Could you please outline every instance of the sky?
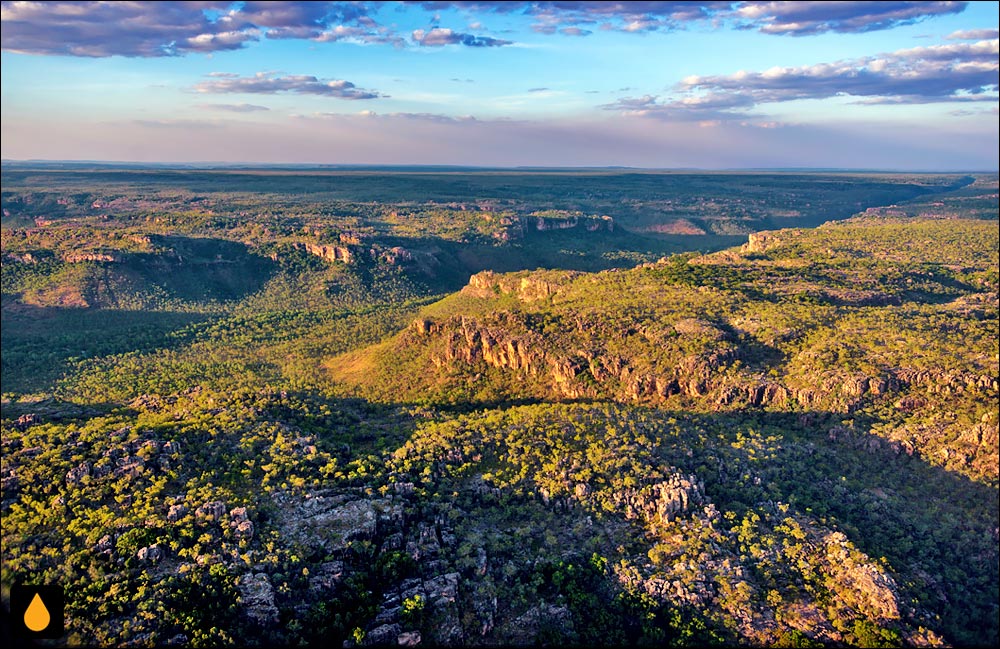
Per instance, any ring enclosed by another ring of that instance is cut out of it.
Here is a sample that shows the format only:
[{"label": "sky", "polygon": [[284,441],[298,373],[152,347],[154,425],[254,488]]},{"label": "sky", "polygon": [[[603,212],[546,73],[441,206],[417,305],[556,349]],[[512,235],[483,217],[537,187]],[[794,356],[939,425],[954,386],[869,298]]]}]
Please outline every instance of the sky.
[{"label": "sky", "polygon": [[929,171],[998,170],[999,2],[231,2],[207,0],[184,2],[2,2],[0,155],[5,159],[302,164],[365,164],[683,168],[838,168]]}]

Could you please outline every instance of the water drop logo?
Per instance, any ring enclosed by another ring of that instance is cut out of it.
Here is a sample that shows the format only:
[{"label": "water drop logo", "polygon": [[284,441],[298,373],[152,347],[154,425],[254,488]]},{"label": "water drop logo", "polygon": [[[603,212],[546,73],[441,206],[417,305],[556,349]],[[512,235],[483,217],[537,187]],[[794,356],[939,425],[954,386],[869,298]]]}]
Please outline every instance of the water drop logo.
[{"label": "water drop logo", "polygon": [[62,587],[49,585],[14,584],[11,589],[11,600],[10,610],[13,630],[22,638],[39,638],[58,639],[64,635],[64,595]]},{"label": "water drop logo", "polygon": [[37,592],[23,615],[23,619],[24,625],[30,630],[34,632],[40,632],[45,630],[49,625],[51,621],[51,616],[40,595]]}]

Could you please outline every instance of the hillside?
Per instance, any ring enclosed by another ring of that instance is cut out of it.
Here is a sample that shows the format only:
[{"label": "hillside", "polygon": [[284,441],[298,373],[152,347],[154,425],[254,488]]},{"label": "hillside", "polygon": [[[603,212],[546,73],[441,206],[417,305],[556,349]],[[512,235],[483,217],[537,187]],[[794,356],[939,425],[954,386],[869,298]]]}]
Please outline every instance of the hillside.
[{"label": "hillside", "polygon": [[[605,400],[702,411],[742,411],[750,407],[776,412],[816,410],[875,419],[879,433],[895,445],[993,485],[997,483],[996,432],[982,437],[982,427],[996,431],[990,414],[997,388],[997,233],[994,223],[949,221],[897,222],[858,219],[811,229],[754,234],[743,248],[702,256],[675,257],[631,270],[584,274],[555,271],[498,275],[491,272],[477,273],[459,293],[424,309],[407,330],[374,348],[328,361],[333,378],[364,386],[357,394],[438,404],[505,402],[527,397],[542,400]],[[956,402],[967,404],[963,412],[954,413]]]},{"label": "hillside", "polygon": [[[645,229],[618,192],[647,188],[645,215],[671,195],[647,177],[584,177],[596,187],[585,195],[573,175],[546,183],[499,174],[330,180],[283,175],[235,179],[224,194],[218,174],[125,173],[12,175],[5,170],[3,249],[2,529],[4,603],[15,578],[66,586],[68,643],[78,645],[510,646],[515,645],[991,646],[998,640],[998,436],[1000,235],[996,226],[996,177],[829,178],[739,176],[749,199],[785,197],[794,209],[862,203],[819,227],[745,228],[734,247],[693,244],[661,215],[659,232]],[[473,207],[474,191],[496,200],[530,187],[550,193],[501,209]],[[721,180],[695,176],[661,186],[692,197]],[[731,188],[700,214],[707,220],[737,203]],[[413,197],[437,182],[444,208]]]}]

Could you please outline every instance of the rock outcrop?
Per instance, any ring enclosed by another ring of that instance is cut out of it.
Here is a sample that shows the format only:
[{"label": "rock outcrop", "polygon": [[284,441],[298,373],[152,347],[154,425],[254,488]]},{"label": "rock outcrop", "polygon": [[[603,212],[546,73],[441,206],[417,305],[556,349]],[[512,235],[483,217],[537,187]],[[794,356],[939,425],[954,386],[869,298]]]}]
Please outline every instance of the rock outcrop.
[{"label": "rock outcrop", "polygon": [[62,255],[62,260],[67,263],[97,262],[102,263],[124,263],[124,256],[120,253],[116,251],[89,251],[87,252],[73,252]]},{"label": "rock outcrop", "polygon": [[580,227],[590,232],[605,231],[611,233],[614,229],[614,222],[611,216],[583,216],[549,217],[540,216],[534,217],[523,217],[522,222],[526,227],[541,232],[572,229]]},{"label": "rock outcrop", "polygon": [[3,254],[3,261],[31,265],[38,264],[42,259],[41,255],[36,252],[12,252]]},{"label": "rock outcrop", "polygon": [[525,216],[506,216],[501,218],[498,224],[498,229],[494,234],[494,238],[504,242],[521,240],[530,234],[566,230],[581,230],[591,233],[614,233],[615,225],[613,218],[607,215],[593,216],[577,215],[551,216],[527,215]]},{"label": "rock outcrop", "polygon": [[279,612],[275,604],[274,589],[267,575],[263,573],[248,573],[240,577],[237,581],[237,585],[240,595],[240,602],[244,608],[247,616],[265,628],[277,624]]},{"label": "rock outcrop", "polygon": [[[652,325],[638,331],[603,331],[600,324],[576,315],[553,334],[531,323],[532,315],[505,310],[478,317],[452,316],[442,320],[420,318],[412,323],[403,340],[431,348],[430,361],[440,369],[457,362],[467,364],[482,363],[491,368],[520,372],[537,379],[559,398],[609,398],[624,401],[661,402],[675,395],[704,400],[722,407],[787,407],[791,405],[850,413],[870,403],[921,390],[938,395],[998,391],[997,376],[903,368],[885,370],[876,375],[832,369],[820,374],[773,376],[736,367],[756,362],[754,348],[744,348],[742,339],[725,325],[694,317],[684,317],[669,325]],[[525,303],[559,299],[579,274],[571,272],[546,272],[503,274],[486,271],[473,275],[462,293],[484,299],[507,294]],[[628,342],[615,354],[594,343],[612,336]],[[677,351],[660,352],[662,347],[687,349],[687,355],[677,358]]]},{"label": "rock outcrop", "polygon": [[856,550],[853,550],[846,536],[840,532],[830,532],[823,540],[825,552],[832,578],[843,603],[869,618],[883,623],[898,620],[900,616],[898,597],[898,588],[894,580],[883,569]]},{"label": "rock outcrop", "polygon": [[567,607],[542,602],[504,625],[498,629],[501,636],[507,638],[510,645],[515,646],[528,646],[537,642],[540,635],[544,630],[548,637],[560,639],[564,641],[572,639],[575,630],[572,614]]},{"label": "rock outcrop", "polygon": [[225,503],[218,501],[212,501],[203,504],[196,509],[195,514],[198,519],[209,521],[218,521],[226,513],[227,509]]},{"label": "rock outcrop", "polygon": [[345,494],[314,493],[301,500],[292,500],[281,494],[275,496],[281,513],[277,523],[285,539],[305,547],[318,548],[334,553],[345,550],[353,539],[374,539],[379,528],[401,520],[403,515],[401,504],[388,498],[377,499],[353,498]]},{"label": "rock outcrop", "polygon": [[349,265],[354,260],[354,256],[350,249],[346,246],[330,245],[319,244],[307,242],[297,242],[292,245],[297,249],[300,249],[330,262],[342,262]]},{"label": "rock outcrop", "polygon": [[654,527],[671,521],[677,516],[705,502],[703,485],[694,475],[684,476],[675,473],[667,480],[638,489],[628,488],[614,494],[614,504],[624,512],[626,519],[639,518]]},{"label": "rock outcrop", "polygon": [[135,557],[141,561],[151,563],[158,563],[163,557],[163,552],[159,546],[155,544],[139,549]]},{"label": "rock outcrop", "polygon": [[512,275],[506,274],[499,274],[492,271],[483,271],[471,276],[467,285],[462,291],[467,294],[482,297],[490,297],[500,294],[512,295],[521,300],[529,302],[549,298],[558,294],[563,286],[581,274],[573,271],[555,271],[542,274],[534,273],[525,275],[519,274]]},{"label": "rock outcrop", "polygon": [[755,232],[749,234],[747,243],[742,246],[741,251],[745,253],[752,253],[759,254],[778,247],[784,243],[791,237],[798,237],[802,236],[802,230],[792,229],[783,229],[785,230]]}]

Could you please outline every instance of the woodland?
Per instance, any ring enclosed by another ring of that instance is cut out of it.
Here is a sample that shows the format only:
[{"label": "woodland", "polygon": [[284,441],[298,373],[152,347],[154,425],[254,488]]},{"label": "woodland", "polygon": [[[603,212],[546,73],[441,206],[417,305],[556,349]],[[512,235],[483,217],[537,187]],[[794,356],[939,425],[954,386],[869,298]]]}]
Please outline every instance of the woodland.
[{"label": "woodland", "polygon": [[613,169],[516,170],[440,168],[197,168],[6,164],[2,167],[2,598],[6,608],[14,583],[60,584],[66,591],[66,635],[41,646],[747,646],[822,647],[997,646],[1000,598],[998,414],[1000,247],[997,174],[666,172]]}]

